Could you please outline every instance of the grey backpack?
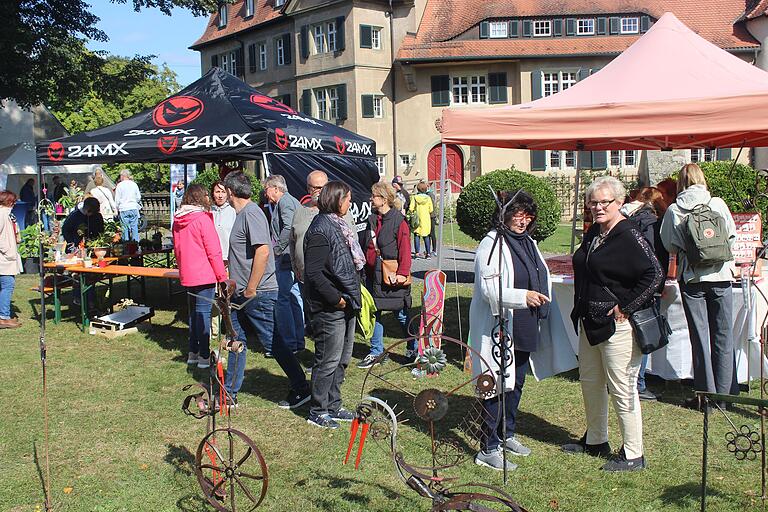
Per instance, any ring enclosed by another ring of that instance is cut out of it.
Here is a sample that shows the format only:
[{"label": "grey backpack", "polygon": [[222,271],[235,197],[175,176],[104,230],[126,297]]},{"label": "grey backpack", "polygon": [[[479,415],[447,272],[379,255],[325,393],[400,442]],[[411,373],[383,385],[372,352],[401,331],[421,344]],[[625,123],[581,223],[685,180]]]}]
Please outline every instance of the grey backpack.
[{"label": "grey backpack", "polygon": [[682,222],[682,229],[685,246],[685,253],[690,265],[695,266],[709,266],[732,260],[733,258],[729,242],[729,238],[726,221],[719,213],[711,209],[709,203],[696,205]]}]

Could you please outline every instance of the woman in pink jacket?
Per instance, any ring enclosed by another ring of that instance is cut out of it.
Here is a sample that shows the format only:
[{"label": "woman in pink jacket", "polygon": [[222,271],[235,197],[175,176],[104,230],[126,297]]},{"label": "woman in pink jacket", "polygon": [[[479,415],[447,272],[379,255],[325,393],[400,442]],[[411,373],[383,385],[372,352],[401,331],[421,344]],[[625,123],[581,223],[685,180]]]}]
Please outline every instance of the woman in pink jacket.
[{"label": "woman in pink jacket", "polygon": [[189,316],[189,353],[187,363],[191,365],[196,363],[198,368],[208,368],[210,364],[210,355],[209,342],[211,311],[217,283],[227,281],[227,275],[223,261],[219,240],[210,210],[210,201],[206,190],[201,185],[191,185],[186,190],[179,209],[174,216],[173,228],[174,250],[179,270],[181,284],[185,287],[188,294]]}]

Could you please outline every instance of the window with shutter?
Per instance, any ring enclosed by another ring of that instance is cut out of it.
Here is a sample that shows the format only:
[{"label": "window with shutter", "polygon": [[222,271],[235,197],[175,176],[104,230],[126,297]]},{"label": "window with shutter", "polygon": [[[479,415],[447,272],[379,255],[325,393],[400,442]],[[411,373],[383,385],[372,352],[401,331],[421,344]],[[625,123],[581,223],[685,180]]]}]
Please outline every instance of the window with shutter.
[{"label": "window with shutter", "polygon": [[620,29],[620,18],[616,17],[611,17],[609,20],[609,28],[610,34],[618,34]]},{"label": "window with shutter", "polygon": [[225,3],[220,5],[218,11],[219,17],[218,24],[218,28],[225,28],[228,22],[228,4]]},{"label": "window with shutter", "polygon": [[258,44],[259,58],[259,70],[266,70],[267,68],[268,57],[267,56],[267,46],[266,42]]},{"label": "window with shutter", "polygon": [[542,171],[546,170],[547,158],[547,152],[543,150],[536,150],[530,151],[531,159],[531,171]]},{"label": "window with shutter", "polygon": [[607,169],[607,151],[592,151],[592,169],[600,170]]},{"label": "window with shutter", "polygon": [[640,30],[641,32],[645,32],[649,30],[651,24],[649,16],[642,16],[640,19]]},{"label": "window with shutter", "polygon": [[450,77],[447,75],[438,75],[434,76],[431,76],[431,85],[432,105],[433,107],[440,106],[446,106],[450,105]]},{"label": "window with shutter", "polygon": [[308,36],[309,26],[305,25],[300,28],[300,51],[302,59],[307,59],[309,56],[309,40]]},{"label": "window with shutter", "polygon": [[248,58],[249,72],[254,74],[257,70],[256,51],[256,45],[251,43],[248,47]]},{"label": "window with shutter", "polygon": [[291,107],[291,94],[286,94],[282,96],[280,101],[285,105]]},{"label": "window with shutter", "polygon": [[370,49],[372,48],[372,34],[371,36],[372,28],[370,25],[360,25],[360,47]]},{"label": "window with shutter", "polygon": [[603,17],[599,17],[601,18],[597,18],[597,27],[596,31],[598,35],[605,35],[607,31],[607,18]]},{"label": "window with shutter", "polygon": [[301,111],[303,114],[311,116],[312,114],[312,93],[311,89],[306,89],[302,91],[301,104]]},{"label": "window with shutter", "polygon": [[347,84],[341,84],[336,87],[337,95],[338,99],[337,120],[344,120],[348,118],[347,109]]},{"label": "window with shutter", "polygon": [[336,34],[335,51],[343,51],[345,48],[345,16],[341,16],[336,18],[335,24]]},{"label": "window with shutter", "polygon": [[218,54],[215,54],[211,56],[211,67],[218,67],[219,65],[219,58]]},{"label": "window with shutter", "polygon": [[490,34],[490,26],[488,21],[483,21],[480,23],[479,30],[479,37],[482,39],[489,38]]},{"label": "window with shutter", "polygon": [[517,20],[513,20],[509,22],[509,37],[512,38],[518,38],[519,36],[519,23]]},{"label": "window with shutter", "polygon": [[541,98],[543,94],[542,82],[543,76],[543,71],[539,70],[535,70],[531,72],[531,99],[534,100]]},{"label": "window with shutter", "polygon": [[292,62],[292,47],[291,42],[292,36],[289,32],[289,34],[284,34],[282,37],[284,44],[285,65],[290,65]]},{"label": "window with shutter", "polygon": [[374,118],[374,95],[361,95],[362,118]]},{"label": "window with shutter", "polygon": [[489,87],[489,103],[494,104],[507,103],[507,75],[504,71],[500,73],[489,73],[488,77]]},{"label": "window with shutter", "polygon": [[725,148],[721,149],[717,149],[717,151],[716,156],[717,160],[722,161],[731,160],[732,158],[732,152],[731,148]]},{"label": "window with shutter", "polygon": [[245,64],[244,49],[239,47],[236,52],[235,69],[234,73],[236,77],[244,78],[245,74]]},{"label": "window with shutter", "polygon": [[531,20],[524,20],[523,23],[523,37],[531,37],[532,35],[532,24]]},{"label": "window with shutter", "polygon": [[553,20],[553,35],[557,37],[562,36],[562,22],[563,20],[558,18],[558,19]]},{"label": "window with shutter", "polygon": [[567,19],[566,20],[566,34],[567,36],[571,36],[575,35],[576,27],[576,20],[573,18],[569,18]]},{"label": "window with shutter", "polygon": [[578,154],[579,169],[593,169],[592,160],[592,152],[588,151],[579,151]]}]

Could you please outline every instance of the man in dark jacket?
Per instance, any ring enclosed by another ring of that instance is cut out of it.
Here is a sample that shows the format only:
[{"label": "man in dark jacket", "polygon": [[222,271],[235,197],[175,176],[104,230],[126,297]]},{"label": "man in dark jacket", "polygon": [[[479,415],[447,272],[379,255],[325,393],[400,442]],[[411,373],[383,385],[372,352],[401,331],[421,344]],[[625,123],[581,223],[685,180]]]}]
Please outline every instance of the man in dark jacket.
[{"label": "man in dark jacket", "polygon": [[82,239],[91,240],[104,232],[104,223],[103,218],[100,212],[100,202],[95,198],[89,197],[84,200],[82,204],[73,210],[66,219],[62,227],[62,234],[70,250],[77,247]]}]

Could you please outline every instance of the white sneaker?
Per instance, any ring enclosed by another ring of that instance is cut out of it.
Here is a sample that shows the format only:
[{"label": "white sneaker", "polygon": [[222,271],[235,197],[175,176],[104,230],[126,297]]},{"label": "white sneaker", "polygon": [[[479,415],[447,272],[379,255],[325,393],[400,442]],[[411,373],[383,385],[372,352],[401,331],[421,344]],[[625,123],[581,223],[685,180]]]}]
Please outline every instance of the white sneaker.
[{"label": "white sneaker", "polygon": [[210,367],[210,359],[208,358],[198,358],[197,364],[197,368],[202,369],[206,369]]},{"label": "white sneaker", "polygon": [[199,358],[198,354],[193,352],[189,352],[188,355],[187,364],[189,365],[193,365],[197,363]]},{"label": "white sneaker", "polygon": [[519,456],[529,456],[531,452],[529,448],[525,446],[519,441],[515,437],[507,438],[505,445],[506,448],[511,454]]},{"label": "white sneaker", "polygon": [[[475,464],[493,469],[499,471],[504,471],[504,459],[501,448],[500,446],[499,448],[488,453],[481,450],[477,454],[474,460]],[[508,460],[506,462],[506,467],[507,471],[512,471],[516,469],[517,465]]]},{"label": "white sneaker", "polygon": [[418,356],[418,350],[416,349],[407,349],[405,352],[405,358],[410,361],[415,361],[415,360]]}]

